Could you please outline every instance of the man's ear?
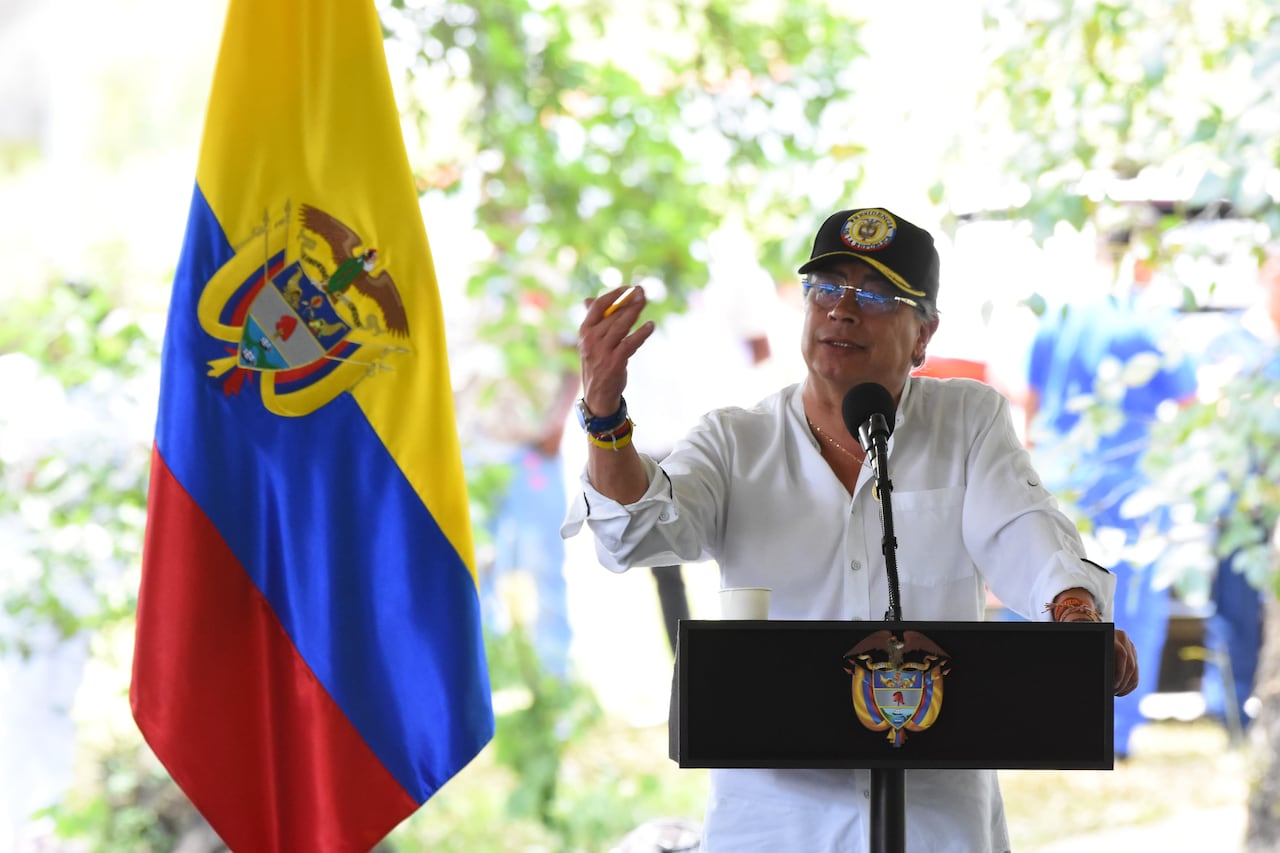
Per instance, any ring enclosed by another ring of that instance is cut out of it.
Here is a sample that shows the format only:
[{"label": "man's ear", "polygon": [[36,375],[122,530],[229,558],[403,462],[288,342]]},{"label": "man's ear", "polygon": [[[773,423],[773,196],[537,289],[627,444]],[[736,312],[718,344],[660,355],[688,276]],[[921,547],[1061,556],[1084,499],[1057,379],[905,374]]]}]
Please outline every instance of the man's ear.
[{"label": "man's ear", "polygon": [[939,325],[939,318],[935,317],[929,320],[922,320],[919,325],[919,329],[916,347],[912,354],[919,363],[923,363],[928,345],[936,331]]}]

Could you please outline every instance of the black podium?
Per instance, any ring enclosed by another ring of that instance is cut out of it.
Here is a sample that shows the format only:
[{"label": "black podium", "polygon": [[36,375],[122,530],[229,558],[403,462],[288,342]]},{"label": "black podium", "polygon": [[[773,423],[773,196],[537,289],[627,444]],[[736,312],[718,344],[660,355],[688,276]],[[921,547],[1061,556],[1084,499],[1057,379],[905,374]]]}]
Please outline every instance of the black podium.
[{"label": "black podium", "polygon": [[679,626],[669,726],[669,755],[682,768],[868,768],[889,774],[921,768],[1058,769],[1111,769],[1113,765],[1113,625],[1108,623],[767,621],[682,621]]}]

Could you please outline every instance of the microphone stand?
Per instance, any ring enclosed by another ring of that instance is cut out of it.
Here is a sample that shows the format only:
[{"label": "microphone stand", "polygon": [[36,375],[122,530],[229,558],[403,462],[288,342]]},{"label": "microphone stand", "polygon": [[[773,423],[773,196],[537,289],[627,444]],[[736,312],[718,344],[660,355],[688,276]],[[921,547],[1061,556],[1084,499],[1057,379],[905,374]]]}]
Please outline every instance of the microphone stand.
[{"label": "microphone stand", "polygon": [[[877,413],[859,428],[859,439],[871,457],[875,476],[874,493],[878,503],[882,530],[882,552],[885,558],[888,587],[888,609],[885,615],[886,621],[902,622],[896,555],[897,544],[894,532],[891,497],[892,487],[887,464],[887,442],[889,431],[884,416]],[[870,853],[905,853],[905,778],[903,768],[870,768]]]}]

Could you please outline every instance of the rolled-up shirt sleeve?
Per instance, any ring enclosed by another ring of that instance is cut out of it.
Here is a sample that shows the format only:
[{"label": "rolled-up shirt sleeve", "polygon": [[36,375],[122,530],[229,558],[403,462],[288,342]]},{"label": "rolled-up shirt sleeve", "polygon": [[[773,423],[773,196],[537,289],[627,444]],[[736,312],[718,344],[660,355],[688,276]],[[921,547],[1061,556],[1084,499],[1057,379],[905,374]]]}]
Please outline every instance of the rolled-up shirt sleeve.
[{"label": "rolled-up shirt sleeve", "polygon": [[581,491],[571,503],[560,532],[563,539],[577,534],[585,522],[594,536],[597,555],[602,565],[614,572],[622,572],[635,565],[660,565],[680,562],[681,558],[668,550],[663,550],[663,538],[652,535],[660,525],[677,521],[679,513],[673,498],[671,481],[663,470],[651,457],[640,454],[648,476],[648,487],[644,495],[633,503],[624,505],[602,494],[594,488],[585,470],[580,476]]},{"label": "rolled-up shirt sleeve", "polygon": [[[1082,588],[1092,593],[1097,611],[1109,619],[1115,583],[1114,575],[1084,557],[1084,546],[1072,522],[1060,510],[1055,498],[1044,486],[1034,468],[1029,455],[1015,433],[1006,400],[990,394],[989,421],[971,446],[964,529],[965,544],[994,593],[1005,605],[1029,619],[1044,621],[1050,619],[1043,606],[1065,589]],[[1025,555],[1033,564],[1024,564],[1016,555]]]}]

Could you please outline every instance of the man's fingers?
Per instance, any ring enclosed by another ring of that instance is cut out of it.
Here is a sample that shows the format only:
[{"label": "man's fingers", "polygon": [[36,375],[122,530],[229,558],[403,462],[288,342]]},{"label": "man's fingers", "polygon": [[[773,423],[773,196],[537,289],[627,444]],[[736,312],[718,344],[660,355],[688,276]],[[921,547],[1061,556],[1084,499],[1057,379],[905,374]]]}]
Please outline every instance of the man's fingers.
[{"label": "man's fingers", "polygon": [[617,313],[622,313],[628,317],[629,322],[633,322],[646,303],[643,287],[634,285],[618,287],[600,296],[583,300],[589,309],[585,323],[597,324]]},{"label": "man's fingers", "polygon": [[626,353],[628,359],[633,355],[648,338],[652,335],[656,328],[656,324],[652,321],[647,321],[633,331],[623,340],[622,345]]},{"label": "man's fingers", "polygon": [[1131,692],[1137,687],[1140,675],[1136,657],[1136,651],[1132,643],[1123,631],[1117,631],[1115,638],[1115,695],[1124,696]]},{"label": "man's fingers", "polygon": [[630,297],[636,292],[637,288],[633,286],[628,288],[616,299],[611,302],[604,310],[603,317],[609,317],[625,304]]},{"label": "man's fingers", "polygon": [[584,362],[589,361],[606,370],[610,362],[620,358],[624,363],[653,332],[653,322],[649,321],[633,330],[632,326],[638,318],[646,303],[643,287],[637,286],[617,288],[591,301],[587,315],[579,329],[579,352]]},{"label": "man's fingers", "polygon": [[578,347],[581,365],[584,398],[589,406],[611,404],[620,396],[625,388],[628,362],[645,341],[652,335],[656,327],[653,321],[647,321],[632,329],[646,303],[643,287],[619,287],[588,302],[587,314],[579,328]]}]

